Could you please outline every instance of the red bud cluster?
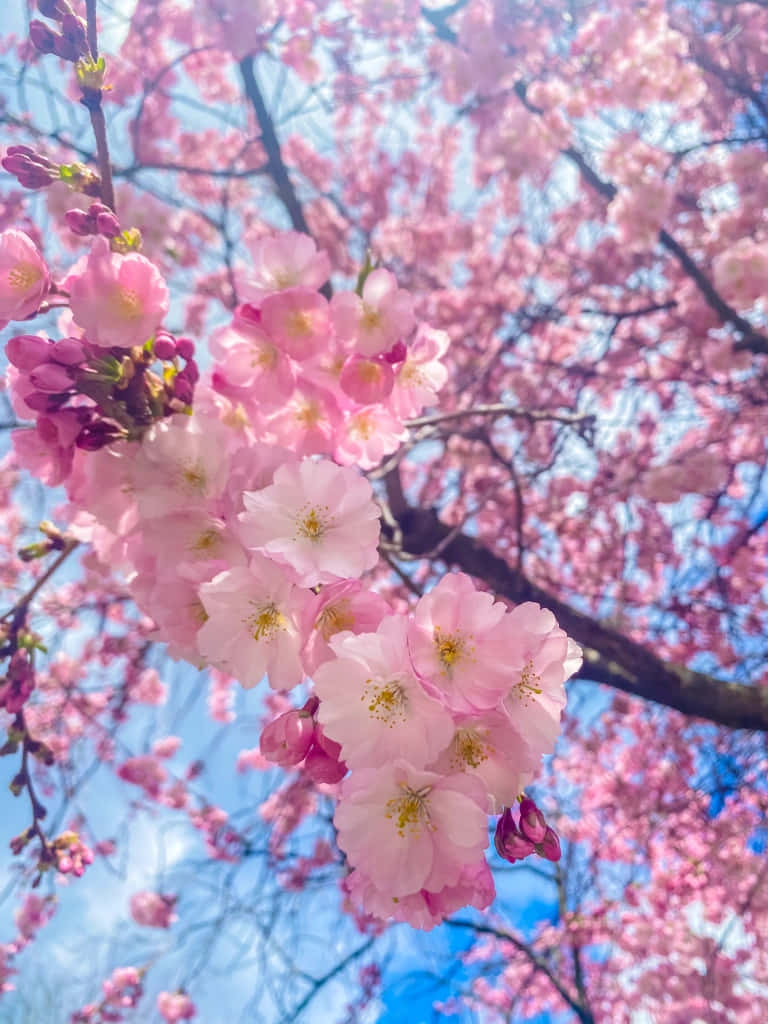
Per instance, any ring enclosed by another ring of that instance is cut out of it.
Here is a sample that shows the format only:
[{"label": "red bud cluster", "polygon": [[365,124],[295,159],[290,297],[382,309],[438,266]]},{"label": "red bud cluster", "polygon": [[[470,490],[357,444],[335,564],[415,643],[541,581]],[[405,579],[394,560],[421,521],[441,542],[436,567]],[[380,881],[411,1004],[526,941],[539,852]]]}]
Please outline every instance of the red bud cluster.
[{"label": "red bud cluster", "polygon": [[494,843],[499,856],[511,863],[521,860],[534,853],[554,862],[560,860],[561,852],[559,839],[553,828],[547,824],[543,815],[533,800],[526,797],[521,801],[519,811],[519,824],[515,822],[511,808],[506,808],[498,820],[494,838]]}]

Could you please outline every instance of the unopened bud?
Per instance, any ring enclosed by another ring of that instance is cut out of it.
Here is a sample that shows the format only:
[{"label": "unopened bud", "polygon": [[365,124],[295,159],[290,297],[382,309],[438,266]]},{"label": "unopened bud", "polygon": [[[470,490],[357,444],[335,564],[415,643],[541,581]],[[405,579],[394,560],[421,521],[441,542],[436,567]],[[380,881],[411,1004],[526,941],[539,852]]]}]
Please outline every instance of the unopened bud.
[{"label": "unopened bud", "polygon": [[75,62],[80,58],[88,57],[90,53],[87,38],[86,24],[82,19],[70,11],[63,16],[61,21],[62,35],[63,42],[57,50],[57,54],[67,60]]},{"label": "unopened bud", "polygon": [[541,856],[552,862],[556,862],[560,860],[562,855],[560,841],[556,833],[551,827],[547,827],[546,832],[540,844],[538,844],[536,852]]},{"label": "unopened bud", "polygon": [[500,857],[512,863],[525,858],[534,852],[534,845],[522,835],[515,822],[510,808],[506,808],[497,823],[494,838],[494,845]]},{"label": "unopened bud", "polygon": [[38,0],[37,5],[38,9],[43,16],[59,21],[67,14],[71,14],[72,10],[67,0]]},{"label": "unopened bud", "polygon": [[69,337],[61,339],[53,344],[51,354],[51,359],[60,364],[67,366],[76,366],[82,364],[87,356],[83,344],[79,339]]},{"label": "unopened bud", "polygon": [[94,224],[92,219],[85,211],[78,209],[67,210],[64,216],[65,222],[71,231],[76,235],[80,237],[86,237],[93,234]]},{"label": "unopened bud", "polygon": [[533,800],[527,797],[521,801],[519,810],[520,816],[520,830],[526,839],[536,844],[542,841],[547,830],[547,825],[543,815]]},{"label": "unopened bud", "polygon": [[98,233],[108,238],[113,238],[119,236],[121,232],[120,224],[116,216],[110,209],[106,211],[98,213],[96,217],[96,226]]},{"label": "unopened bud", "polygon": [[6,344],[6,354],[10,362],[16,367],[24,372],[28,373],[39,365],[48,361],[52,346],[48,340],[35,335],[19,335],[11,338]]},{"label": "unopened bud", "polygon": [[47,363],[37,366],[30,374],[30,380],[36,389],[47,394],[59,394],[69,391],[72,387],[73,381],[69,372],[65,367],[52,363]]},{"label": "unopened bud", "polygon": [[30,23],[29,31],[30,33],[30,40],[35,48],[41,53],[46,54],[55,52],[57,43],[61,38],[42,22],[34,18]]}]

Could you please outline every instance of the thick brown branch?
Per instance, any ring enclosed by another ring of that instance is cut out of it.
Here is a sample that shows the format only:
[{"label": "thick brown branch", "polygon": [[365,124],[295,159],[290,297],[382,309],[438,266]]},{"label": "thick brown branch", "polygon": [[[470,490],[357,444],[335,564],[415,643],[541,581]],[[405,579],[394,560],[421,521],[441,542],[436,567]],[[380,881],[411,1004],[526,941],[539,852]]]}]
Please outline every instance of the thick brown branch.
[{"label": "thick brown branch", "polygon": [[515,603],[534,601],[551,610],[561,626],[584,650],[584,665],[578,677],[606,684],[627,693],[727,727],[768,731],[768,693],[767,689],[733,683],[665,661],[645,647],[612,628],[570,606],[536,584],[473,538],[442,523],[433,510],[410,508],[404,502],[395,481],[388,481],[390,510],[398,522],[403,553],[428,557],[437,548],[442,561],[484,581],[493,592]]}]

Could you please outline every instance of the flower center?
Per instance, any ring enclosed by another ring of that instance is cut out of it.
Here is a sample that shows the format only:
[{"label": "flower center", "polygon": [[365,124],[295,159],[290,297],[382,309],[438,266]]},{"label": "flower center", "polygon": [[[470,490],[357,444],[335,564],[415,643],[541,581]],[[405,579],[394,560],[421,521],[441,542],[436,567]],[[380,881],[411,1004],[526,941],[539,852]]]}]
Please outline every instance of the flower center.
[{"label": "flower center", "polygon": [[512,693],[516,693],[520,701],[525,705],[529,705],[533,702],[534,696],[542,693],[541,681],[541,677],[534,672],[533,664],[530,660],[522,670],[520,680],[512,689]]},{"label": "flower center", "polygon": [[361,700],[367,702],[367,710],[372,718],[387,725],[391,728],[406,721],[408,702],[405,690],[401,682],[395,679],[383,683],[368,679],[365,684]]},{"label": "flower center", "polygon": [[475,769],[487,760],[492,749],[480,735],[475,730],[467,729],[458,729],[453,740],[453,754],[451,760],[452,766],[458,770]]},{"label": "flower center", "polygon": [[308,311],[297,310],[288,314],[287,321],[287,328],[294,337],[304,337],[312,333],[313,323],[312,316]]},{"label": "flower center", "polygon": [[18,264],[9,271],[7,276],[8,282],[13,289],[22,292],[26,292],[39,282],[42,277],[42,273],[40,268],[31,263],[23,262]]},{"label": "flower center", "polygon": [[142,314],[142,309],[140,300],[138,295],[135,290],[119,287],[114,291],[113,304],[116,315],[123,320],[131,322],[141,319]]},{"label": "flower center", "polygon": [[315,628],[320,632],[326,642],[334,635],[340,631],[354,629],[355,618],[347,598],[325,606],[315,623]]},{"label": "flower center", "polygon": [[401,784],[401,795],[387,801],[386,808],[386,817],[394,821],[397,832],[402,838],[407,834],[416,835],[425,828],[433,830],[437,827],[431,822],[428,799],[431,787],[427,786],[420,790],[416,790]]},{"label": "flower center", "polygon": [[325,534],[332,524],[333,520],[329,513],[328,505],[305,507],[296,518],[297,530],[297,535],[313,542],[319,541]]},{"label": "flower center", "polygon": [[382,319],[380,311],[364,304],[361,320],[361,326],[366,330],[373,330],[379,327]]},{"label": "flower center", "polygon": [[218,546],[220,539],[220,532],[213,527],[211,527],[202,531],[194,540],[192,546],[192,550],[202,553],[210,552]]},{"label": "flower center", "polygon": [[309,401],[299,406],[295,414],[295,417],[298,423],[307,429],[314,427],[322,420],[322,414],[320,408],[316,402]]},{"label": "flower center", "polygon": [[412,387],[417,387],[426,385],[424,375],[421,371],[418,364],[406,360],[399,372],[398,377],[399,383]]},{"label": "flower center", "polygon": [[253,344],[254,351],[251,360],[251,366],[268,370],[273,368],[277,361],[277,351],[275,347],[267,344]]},{"label": "flower center", "polygon": [[434,633],[434,643],[439,660],[443,667],[444,673],[450,676],[455,666],[461,661],[467,659],[470,655],[468,648],[467,638],[460,633],[448,634],[443,633],[440,628],[436,627]]},{"label": "flower center", "polygon": [[281,290],[295,286],[298,282],[294,273],[286,269],[274,271],[272,277],[275,290]]},{"label": "flower center", "polygon": [[262,606],[248,619],[248,626],[254,640],[271,640],[276,632],[285,628],[285,619],[273,602]]},{"label": "flower center", "polygon": [[201,461],[185,464],[180,468],[179,481],[182,489],[191,493],[204,494],[207,484],[207,477],[205,469]]},{"label": "flower center", "polygon": [[349,432],[351,436],[359,438],[366,441],[370,439],[373,433],[373,426],[369,413],[360,413],[352,418],[349,425]]}]

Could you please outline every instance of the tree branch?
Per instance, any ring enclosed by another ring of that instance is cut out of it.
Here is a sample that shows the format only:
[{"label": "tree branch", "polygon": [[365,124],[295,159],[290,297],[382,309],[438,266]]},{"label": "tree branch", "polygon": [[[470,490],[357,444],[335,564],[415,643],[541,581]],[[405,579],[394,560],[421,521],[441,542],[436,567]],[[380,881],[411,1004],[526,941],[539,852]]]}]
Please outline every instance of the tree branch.
[{"label": "tree branch", "polygon": [[294,230],[308,234],[310,233],[302,208],[282,156],[281,150],[272,119],[266,107],[254,73],[254,57],[245,57],[239,65],[247,97],[253,106],[261,134],[261,141],[267,155],[267,170],[275,184],[278,195],[287,211]]},{"label": "tree branch", "polygon": [[[621,633],[567,604],[533,582],[474,538],[442,523],[433,509],[414,508],[407,505],[396,482],[388,479],[397,475],[395,470],[387,479],[390,510],[397,521],[403,553],[422,557],[438,548],[442,561],[484,581],[495,593],[517,604],[531,600],[551,610],[564,630],[584,648],[584,666],[576,677],[605,684],[630,694],[723,726],[768,732],[768,689],[733,683],[661,659],[650,650]],[[383,522],[384,536],[392,530]]]},{"label": "tree branch", "polygon": [[590,1010],[584,1006],[568,991],[543,958],[538,955],[530,946],[512,933],[500,928],[464,920],[447,919],[444,924],[453,927],[469,929],[479,934],[485,934],[493,936],[512,945],[520,952],[524,954],[536,971],[542,972],[563,1000],[576,1015],[582,1024],[595,1024],[595,1020]]}]

